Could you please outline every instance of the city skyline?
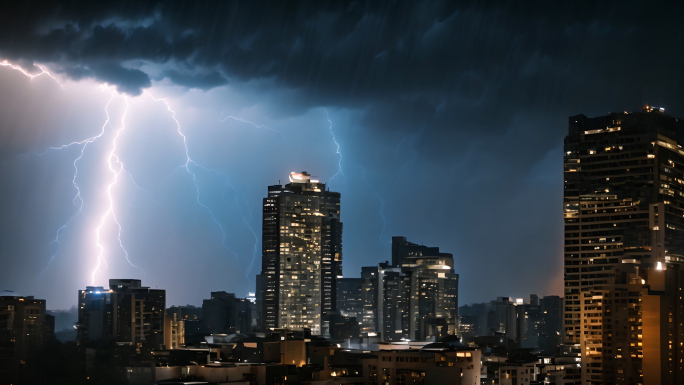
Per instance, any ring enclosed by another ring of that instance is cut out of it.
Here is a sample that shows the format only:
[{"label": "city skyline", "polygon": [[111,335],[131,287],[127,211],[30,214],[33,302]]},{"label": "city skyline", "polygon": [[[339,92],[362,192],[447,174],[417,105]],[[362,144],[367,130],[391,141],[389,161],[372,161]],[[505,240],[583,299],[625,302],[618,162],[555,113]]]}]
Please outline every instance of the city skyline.
[{"label": "city skyline", "polygon": [[71,308],[76,291],[90,285],[104,285],[109,278],[137,278],[151,287],[167,288],[168,304],[195,304],[209,292],[225,290],[243,297],[255,288],[261,251],[260,203],[267,186],[305,169],[341,195],[345,277],[358,277],[362,268],[390,260],[391,236],[406,236],[414,242],[435,245],[454,255],[454,271],[460,275],[460,304],[482,302],[498,296],[563,295],[562,157],[569,115],[603,116],[609,111],[638,111],[646,101],[676,116],[684,116],[683,40],[676,21],[682,7],[664,9],[644,3],[563,5],[541,3],[520,8],[505,2],[460,6],[446,1],[404,4],[393,8],[371,3],[328,4],[258,2],[187,6],[182,3],[104,4],[19,3],[2,5],[0,16],[0,257],[0,288],[46,299],[49,310]]}]

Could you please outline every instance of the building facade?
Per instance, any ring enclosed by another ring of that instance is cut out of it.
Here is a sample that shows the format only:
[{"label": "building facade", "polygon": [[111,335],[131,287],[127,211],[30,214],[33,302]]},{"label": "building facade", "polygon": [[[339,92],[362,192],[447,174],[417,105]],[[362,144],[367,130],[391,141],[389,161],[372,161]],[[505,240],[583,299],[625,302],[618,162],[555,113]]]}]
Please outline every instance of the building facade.
[{"label": "building facade", "polygon": [[565,278],[565,343],[577,346],[581,352],[581,375],[583,384],[613,383],[618,384],[684,384],[684,312],[682,296],[684,248],[684,122],[665,113],[663,109],[646,106],[640,113],[621,112],[593,118],[580,115],[569,118],[569,133],[565,140],[564,164]]},{"label": "building facade", "polygon": [[268,196],[263,200],[262,271],[258,279],[262,329],[286,328],[296,330],[310,329],[312,334],[324,334],[324,321],[327,315],[336,309],[336,279],[342,276],[342,223],[340,219],[340,193],[326,191],[326,185],[314,179],[307,172],[293,173],[289,176],[290,182],[284,186],[274,185],[268,187]]},{"label": "building facade", "polygon": [[364,384],[385,384],[390,385],[409,384],[436,385],[440,384],[469,385],[481,385],[481,352],[476,349],[449,346],[445,344],[430,344],[421,349],[389,350],[380,350],[374,353],[374,358],[361,358]]},{"label": "building facade", "polygon": [[392,250],[392,258],[397,264],[386,262],[374,267],[362,267],[362,315],[359,320],[362,334],[379,333],[382,339],[388,341],[437,339],[444,336],[456,334],[458,322],[458,275],[454,271],[452,254],[440,252],[438,247],[429,247],[408,242],[405,237],[393,237]]},{"label": "building facade", "polygon": [[252,322],[254,314],[254,303],[245,298],[237,298],[234,293],[228,293],[224,291],[218,292],[211,292],[211,299],[207,299],[203,300],[202,308],[204,327],[205,332],[211,334],[230,334],[241,333],[245,334],[253,331]]},{"label": "building facade", "polygon": [[12,292],[3,292],[0,296],[0,383],[18,383],[20,363],[25,361],[42,346],[41,345],[53,337],[54,329],[54,318],[46,314],[46,300],[37,299],[32,296],[22,296],[16,295]]},{"label": "building facade", "polygon": [[141,286],[141,281],[136,279],[109,279],[109,290],[99,286],[90,286],[83,290],[79,290],[78,329],[78,343],[97,346],[112,342],[129,344],[144,349],[161,349],[164,345],[164,338],[165,290],[153,289]]}]

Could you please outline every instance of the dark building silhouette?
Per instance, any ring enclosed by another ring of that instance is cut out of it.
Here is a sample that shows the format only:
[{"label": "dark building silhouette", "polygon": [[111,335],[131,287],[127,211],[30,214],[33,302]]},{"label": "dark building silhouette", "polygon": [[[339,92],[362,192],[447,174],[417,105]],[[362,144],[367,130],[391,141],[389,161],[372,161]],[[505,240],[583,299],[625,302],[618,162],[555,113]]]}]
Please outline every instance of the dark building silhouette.
[{"label": "dark building silhouette", "polygon": [[186,344],[201,343],[204,339],[205,334],[202,318],[203,318],[202,307],[199,307],[191,305],[186,305],[184,306],[173,306],[167,309],[166,312],[167,317],[183,321],[184,335],[184,341]]},{"label": "dark building silhouette", "polygon": [[54,335],[54,317],[46,316],[46,301],[42,299],[36,299],[32,296],[21,296],[15,295],[11,292],[3,292],[0,296],[0,383],[11,383],[16,382],[20,362],[25,362],[30,355],[36,352],[38,348]]},{"label": "dark building silhouette", "polygon": [[134,279],[109,279],[109,290],[102,287],[89,286],[84,290],[79,290],[78,337],[78,343],[90,346],[102,346],[108,343],[128,344],[145,349],[162,349],[164,341],[165,291],[142,286],[140,280]]},{"label": "dark building silhouette", "polygon": [[563,340],[562,338],[564,331],[563,298],[558,296],[546,296],[539,299],[542,322],[538,343],[540,353],[546,355],[554,355],[559,353],[559,348]]},{"label": "dark building silhouette", "polygon": [[326,191],[326,185],[314,179],[306,172],[294,173],[290,173],[290,182],[284,186],[274,185],[268,187],[268,195],[263,201],[262,271],[257,280],[260,285],[258,292],[261,309],[261,329],[287,328],[297,330],[310,329],[313,334],[324,334],[324,321],[327,315],[336,309],[336,279],[342,276],[342,224],[340,220],[340,193]]},{"label": "dark building silhouette", "polygon": [[453,259],[453,255],[448,253],[441,253],[438,247],[430,247],[409,242],[408,242],[406,237],[402,236],[392,236],[392,266],[400,266],[406,257],[415,257],[430,256],[435,257],[440,256]]},{"label": "dark building silhouette", "polygon": [[252,324],[254,304],[246,299],[236,298],[235,294],[222,291],[211,293],[211,299],[204,299],[202,308],[204,327],[207,334],[221,334],[248,333],[252,331]]},{"label": "dark building silhouette", "polygon": [[342,315],[359,319],[362,317],[364,305],[363,294],[363,278],[341,278],[337,280],[337,309]]},{"label": "dark building silhouette", "polygon": [[641,112],[633,113],[622,112],[594,118],[578,115],[569,118],[569,131],[565,141],[564,165],[565,271],[565,342],[574,345],[581,353],[582,384],[626,384],[630,383],[659,384],[684,384],[684,277],[682,267],[684,258],[684,122],[665,113],[663,109],[646,106]]},{"label": "dark building silhouette", "polygon": [[475,342],[480,337],[497,337],[500,345],[509,349],[520,349],[537,352],[544,355],[553,355],[559,353],[559,348],[561,344],[561,337],[564,330],[562,308],[563,298],[556,296],[548,296],[541,298],[532,293],[528,304],[521,298],[500,297],[488,303],[479,303],[461,306],[459,310],[460,323],[459,328],[459,336],[466,342]]}]

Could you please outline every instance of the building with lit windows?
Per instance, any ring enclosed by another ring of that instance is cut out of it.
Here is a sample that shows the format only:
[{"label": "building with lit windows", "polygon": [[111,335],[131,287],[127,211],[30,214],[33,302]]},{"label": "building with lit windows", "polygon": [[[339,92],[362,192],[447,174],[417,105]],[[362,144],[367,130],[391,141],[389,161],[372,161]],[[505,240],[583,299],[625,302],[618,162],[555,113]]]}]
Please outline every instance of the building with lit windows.
[{"label": "building with lit windows", "polygon": [[89,286],[84,290],[79,290],[78,329],[77,339],[80,344],[91,345],[100,345],[113,342],[120,344],[129,344],[138,348],[151,349],[160,349],[164,346],[165,302],[165,290],[153,289],[141,286],[141,281],[136,279],[109,279],[109,290],[99,286]]},{"label": "building with lit windows", "polygon": [[564,166],[565,274],[565,343],[574,345],[581,351],[581,384],[684,384],[684,305],[682,288],[684,275],[684,122],[665,113],[663,109],[646,106],[641,112],[633,113],[622,112],[594,118],[581,115],[570,117],[568,135],[565,140]]},{"label": "building with lit windows", "polygon": [[365,384],[385,384],[389,385],[410,384],[436,385],[440,384],[469,385],[481,385],[481,351],[474,348],[467,348],[446,343],[431,343],[419,349],[383,350],[375,352],[367,358],[361,358],[363,375]]},{"label": "building with lit windows", "polygon": [[392,246],[392,264],[385,262],[373,267],[362,267],[362,286],[363,308],[360,323],[362,334],[379,333],[381,338],[386,341],[412,340],[423,341],[456,334],[458,325],[458,274],[454,273],[453,254],[439,252],[439,247],[429,247],[408,242],[405,237],[393,237]]},{"label": "building with lit windows", "polygon": [[0,296],[0,383],[17,383],[21,362],[25,362],[27,358],[38,350],[42,344],[50,339],[54,331],[54,318],[46,314],[46,299],[37,299],[32,296],[22,296],[9,292],[4,291]]},{"label": "building with lit windows", "polygon": [[340,194],[326,190],[326,185],[314,179],[307,172],[293,173],[289,177],[290,182],[284,186],[274,185],[268,187],[268,196],[263,200],[262,273],[258,276],[261,324],[263,330],[282,328],[297,330],[309,329],[313,335],[325,334],[324,325],[326,316],[336,309],[336,279],[342,276],[342,223],[340,219]]}]

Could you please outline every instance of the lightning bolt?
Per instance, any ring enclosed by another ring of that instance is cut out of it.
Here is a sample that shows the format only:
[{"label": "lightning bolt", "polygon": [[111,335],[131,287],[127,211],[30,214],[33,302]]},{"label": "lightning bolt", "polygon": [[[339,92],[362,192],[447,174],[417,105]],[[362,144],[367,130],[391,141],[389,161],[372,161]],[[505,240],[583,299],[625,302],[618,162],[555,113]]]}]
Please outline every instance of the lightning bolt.
[{"label": "lightning bolt", "polygon": [[225,122],[229,119],[242,123],[250,125],[258,129],[265,129],[277,133],[281,138],[286,145],[288,144],[286,139],[282,132],[278,130],[272,128],[265,125],[260,125],[244,119],[230,115],[224,116],[226,117],[221,117],[223,113],[223,110],[219,116],[219,122]]},{"label": "lightning bolt", "polygon": [[[330,178],[329,177],[328,183],[330,183],[340,174],[344,179],[344,174],[342,170],[342,154],[340,151],[340,144],[336,139],[335,135],[333,131],[333,123],[330,119],[327,109],[325,110],[326,118],[329,124],[328,128],[331,135],[332,139],[336,146],[336,154],[339,155],[338,165],[338,169],[336,173]],[[346,177],[345,179],[345,190],[346,188]]]},{"label": "lightning bolt", "polygon": [[43,75],[47,76],[59,84],[62,89],[64,89],[64,85],[60,83],[57,79],[41,66],[35,63],[33,65],[41,70],[41,72],[37,74],[32,74],[20,66],[11,63],[6,60],[0,61],[0,66],[12,68],[13,69],[32,79],[36,78]]},{"label": "lightning bolt", "polygon": [[225,198],[228,188],[232,189],[235,194],[236,194],[234,199],[233,206],[240,214],[244,224],[251,233],[254,238],[253,253],[251,260],[246,272],[251,272],[257,259],[257,248],[259,239],[256,233],[247,220],[247,218],[240,208],[237,195],[239,195],[248,211],[248,217],[252,218],[252,212],[249,204],[244,195],[238,191],[235,187],[232,186],[228,177],[225,173],[219,173],[218,171],[211,169],[211,171],[224,178],[226,186],[222,195],[222,200],[226,203],[230,203],[225,200]]},{"label": "lightning bolt", "polygon": [[[208,212],[212,220],[218,227],[222,234],[222,246],[230,253],[237,258],[238,254],[227,246],[227,233],[222,223],[217,219],[216,215],[212,209],[201,201],[201,194],[199,185],[197,179],[197,174],[191,170],[191,165],[206,172],[214,173],[223,176],[230,187],[227,175],[202,165],[193,160],[190,155],[186,136],[182,131],[180,123],[176,117],[176,113],[165,99],[161,98],[156,98],[145,90],[146,95],[156,102],[162,102],[170,113],[176,125],[176,130],[178,134],[183,140],[185,156],[185,163],[178,168],[183,168],[191,178],[196,192],[196,200],[197,204]],[[251,281],[243,269],[243,274],[247,280]],[[256,253],[252,258],[251,267],[256,257]],[[256,237],[256,235],[249,225],[248,227]],[[246,220],[243,215],[243,219],[246,224]],[[225,197],[225,189],[223,195]]]},{"label": "lightning bolt", "polygon": [[[139,268],[131,262],[127,251],[123,244],[121,237],[122,227],[117,219],[114,202],[112,195],[112,189],[118,182],[119,176],[122,172],[126,172],[123,164],[116,152],[117,146],[117,140],[122,132],[125,128],[125,120],[129,107],[129,98],[124,96],[124,99],[126,107],[122,115],[120,128],[114,131],[114,137],[112,138],[110,150],[106,157],[108,168],[112,175],[110,182],[107,187],[107,197],[109,204],[107,209],[100,219],[99,225],[96,229],[96,245],[99,250],[96,266],[92,273],[91,277],[93,286],[95,283],[95,275],[100,269],[103,262],[107,267],[107,262],[104,256],[104,247],[101,242],[101,232],[108,218],[111,217],[117,228],[117,238],[120,249],[124,252],[125,258],[130,265],[139,269]],[[109,122],[109,114],[107,113],[108,120]]]},{"label": "lightning bolt", "polygon": [[[121,238],[122,227],[117,219],[112,191],[119,180],[119,175],[124,172],[136,187],[140,188],[134,180],[131,174],[127,171],[116,153],[116,142],[121,132],[125,127],[125,117],[128,110],[128,98],[124,96],[126,108],[122,116],[120,129],[114,131],[110,152],[105,157],[109,170],[112,174],[112,179],[107,186],[107,196],[109,205],[100,219],[99,224],[95,230],[96,244],[98,251],[96,266],[91,275],[92,284],[95,284],[95,274],[100,270],[103,263],[107,265],[101,240],[101,232],[107,220],[110,216],[117,227],[117,239],[120,247],[123,252],[128,263],[132,266],[138,268],[131,260]],[[57,146],[48,147],[44,152],[35,154],[40,157],[48,152],[62,150],[72,147],[80,147],[78,155],[73,161],[74,173],[72,179],[72,184],[76,192],[72,199],[72,203],[76,209],[75,213],[68,218],[64,224],[57,229],[55,237],[48,245],[57,245],[42,273],[44,273],[56,257],[61,247],[61,239],[69,224],[79,215],[86,217],[83,211],[84,201],[78,181],[79,171],[78,164],[82,159],[89,144],[93,143],[105,135],[107,127],[111,127],[111,118],[109,114],[109,108],[111,103],[117,95],[113,90],[104,108],[106,119],[99,133],[91,137]],[[65,88],[63,84],[41,65],[34,63],[33,65],[42,71],[34,75],[20,66],[3,59],[0,66],[8,67],[19,72],[30,79],[34,79],[40,76],[47,76],[57,83],[61,89]],[[111,89],[111,87],[102,86],[100,90]]]},{"label": "lightning bolt", "polygon": [[56,147],[50,147],[42,153],[36,155],[41,156],[49,151],[54,150],[61,150],[72,146],[81,145],[79,156],[73,161],[74,172],[72,180],[72,184],[76,192],[72,202],[77,210],[57,231],[55,238],[49,245],[57,244],[57,247],[43,270],[43,274],[45,272],[60,250],[61,244],[60,238],[68,225],[74,218],[80,214],[85,216],[82,211],[84,202],[81,196],[81,191],[77,182],[78,174],[78,162],[81,160],[88,145],[104,135],[105,129],[109,123],[110,118],[108,112],[109,105],[114,98],[114,94],[112,94],[105,107],[105,111],[107,118],[99,134],[81,141],[77,141]]},{"label": "lightning bolt", "polygon": [[[57,245],[43,272],[47,269],[58,254],[62,244],[62,237],[72,221],[80,215],[87,219],[83,211],[84,201],[78,181],[79,175],[79,165],[89,145],[106,135],[109,127],[111,131],[110,144],[104,158],[110,178],[106,185],[106,206],[95,227],[95,244],[98,251],[94,269],[91,274],[91,281],[94,286],[96,274],[108,265],[103,238],[105,226],[110,223],[115,226],[118,245],[130,265],[139,269],[131,260],[122,240],[122,226],[118,219],[115,201],[115,188],[120,181],[121,173],[124,173],[137,188],[144,191],[135,181],[133,177],[126,169],[117,152],[117,142],[126,125],[126,119],[130,104],[136,102],[128,97],[112,91],[111,96],[104,108],[106,119],[99,133],[89,138],[51,147],[36,155],[41,156],[51,151],[58,151],[73,147],[79,148],[78,156],[73,160],[73,172],[72,182],[75,192],[72,202],[76,210],[56,232],[55,238],[48,245]],[[224,179],[225,185],[222,200],[227,203],[225,197],[229,188],[235,192],[234,206],[240,214],[243,222],[254,238],[253,254],[248,269],[252,270],[257,257],[258,236],[247,220],[252,214],[249,204],[243,194],[239,193],[231,183],[227,175],[197,163],[190,156],[188,142],[174,111],[166,100],[153,97],[148,91],[144,93],[156,102],[162,102],[176,124],[176,130],[184,142],[185,162],[180,167],[184,168],[191,178],[195,187],[197,204],[208,212],[212,220],[222,232],[222,246],[237,258],[237,254],[228,247],[226,230],[211,208],[202,202],[197,176],[199,170],[216,174]],[[42,71],[34,75],[20,66],[4,60],[0,65],[17,71],[31,79],[41,76],[48,76],[59,84],[63,90],[63,85],[42,66],[33,64]],[[118,97],[124,98],[125,106],[118,129],[113,127],[109,111],[111,102]],[[264,125],[259,125],[231,115],[219,119],[223,122],[229,119],[278,133],[284,142],[287,143],[281,132]],[[247,216],[238,202],[238,194],[244,203],[247,210]],[[112,89],[104,84],[105,89]],[[246,278],[250,281],[245,272],[243,272]]]}]

